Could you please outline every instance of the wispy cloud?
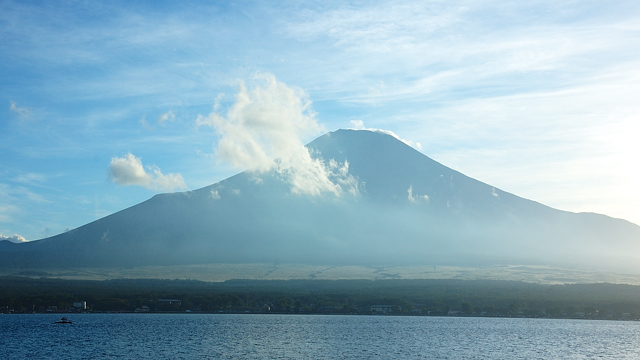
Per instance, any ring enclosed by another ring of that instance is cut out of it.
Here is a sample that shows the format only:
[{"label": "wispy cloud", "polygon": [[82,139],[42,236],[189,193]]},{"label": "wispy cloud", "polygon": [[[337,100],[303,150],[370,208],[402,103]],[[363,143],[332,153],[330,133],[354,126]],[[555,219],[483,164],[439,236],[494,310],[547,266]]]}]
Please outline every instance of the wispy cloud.
[{"label": "wispy cloud", "polygon": [[171,111],[173,110],[169,110],[169,111],[163,114],[158,117],[158,123],[159,125],[163,125],[168,122],[175,120],[175,114]]},{"label": "wispy cloud", "polygon": [[510,95],[481,99],[461,99],[440,108],[417,112],[406,117],[424,120],[415,130],[422,135],[425,152],[445,164],[476,178],[511,192],[562,209],[577,211],[594,211],[625,218],[640,218],[635,204],[640,200],[640,193],[633,183],[639,181],[640,171],[634,158],[640,151],[640,147],[633,134],[640,134],[640,106],[632,95],[640,91],[640,74],[635,66],[630,65],[597,77],[583,79],[583,83],[563,90]]},{"label": "wispy cloud", "polygon": [[[47,206],[51,201],[46,198],[41,192],[35,192],[27,187],[23,186],[16,186],[0,182],[0,224],[5,225],[9,225],[13,224],[31,209],[38,209]],[[6,229],[3,229],[2,232],[10,232]],[[38,221],[33,219],[32,223]]]},{"label": "wispy cloud", "polygon": [[113,182],[124,186],[135,185],[144,187],[154,190],[165,190],[172,191],[176,189],[188,189],[181,174],[163,174],[157,166],[150,166],[144,167],[140,158],[136,157],[130,153],[122,157],[118,157],[112,158],[108,170],[110,178]]},{"label": "wispy cloud", "polygon": [[149,124],[146,119],[146,115],[143,115],[138,121],[145,129],[149,130],[153,130],[155,128]]},{"label": "wispy cloud", "polygon": [[3,202],[5,201],[0,201],[0,223],[9,223],[15,221],[13,214],[18,213],[19,211],[18,207],[14,205],[6,203]]},{"label": "wispy cloud", "polygon": [[[382,1],[356,7],[346,5],[310,11],[285,25],[289,36],[308,43],[324,44],[327,57],[323,79],[313,79],[335,90],[343,90],[340,100],[367,104],[401,102],[438,102],[461,98],[473,98],[562,88],[580,80],[580,74],[608,67],[636,57],[633,51],[629,51],[629,40],[637,36],[638,7],[625,12],[610,6],[594,4],[578,6],[571,2],[520,3],[507,6],[498,1],[460,2],[390,2]],[[383,82],[385,91],[370,91]],[[613,53],[626,54],[621,58],[610,58]]]},{"label": "wispy cloud", "polygon": [[45,182],[47,178],[47,175],[40,173],[22,173],[13,178],[12,180],[16,182],[21,183],[32,185],[36,185],[41,184]]},{"label": "wispy cloud", "polygon": [[10,101],[10,111],[16,114],[22,119],[27,119],[31,116],[32,112],[31,109],[25,107],[21,107],[17,105],[15,101]]},{"label": "wispy cloud", "polygon": [[418,201],[429,201],[429,199],[428,195],[420,195],[414,194],[413,187],[414,186],[410,186],[407,191],[408,195],[408,197],[407,197],[409,201],[414,203]]},{"label": "wispy cloud", "polygon": [[7,184],[0,183],[0,201],[5,199],[7,203],[15,203],[17,199],[21,199],[29,201],[35,203],[43,204],[49,202],[46,198],[39,193],[33,191],[27,187],[23,186],[11,186]]},{"label": "wispy cloud", "polygon": [[146,114],[141,117],[138,121],[146,130],[156,130],[158,126],[162,127],[168,123],[173,122],[176,117],[172,110],[170,110],[158,116],[155,123],[149,123],[146,118]]}]

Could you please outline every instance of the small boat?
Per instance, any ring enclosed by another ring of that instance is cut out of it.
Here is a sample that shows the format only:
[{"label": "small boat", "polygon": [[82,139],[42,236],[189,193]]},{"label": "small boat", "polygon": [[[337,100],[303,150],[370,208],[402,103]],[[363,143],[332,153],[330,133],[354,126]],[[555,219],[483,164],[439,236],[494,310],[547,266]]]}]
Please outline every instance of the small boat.
[{"label": "small boat", "polygon": [[62,318],[61,319],[61,320],[54,322],[57,324],[70,324],[73,322],[69,320],[65,317],[64,317]]}]

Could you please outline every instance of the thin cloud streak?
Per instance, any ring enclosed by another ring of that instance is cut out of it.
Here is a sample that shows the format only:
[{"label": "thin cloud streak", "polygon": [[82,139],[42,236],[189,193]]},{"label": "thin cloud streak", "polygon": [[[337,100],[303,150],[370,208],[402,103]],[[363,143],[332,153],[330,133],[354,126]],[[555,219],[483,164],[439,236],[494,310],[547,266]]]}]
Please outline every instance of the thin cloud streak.
[{"label": "thin cloud streak", "polygon": [[[631,59],[637,58],[638,51],[628,51],[629,36],[637,36],[637,28],[629,27],[630,19],[617,20],[614,24],[580,19],[540,19],[519,24],[513,23],[501,28],[473,17],[469,9],[461,11],[455,3],[450,6],[439,5],[447,21],[435,21],[436,25],[429,23],[434,4],[419,6],[389,6],[385,3],[362,10],[352,8],[308,15],[308,21],[290,25],[290,36],[310,40],[334,38],[331,63],[340,65],[342,69],[334,68],[322,74],[334,74],[326,79],[339,82],[331,85],[351,89],[349,94],[342,94],[340,100],[366,104],[372,100],[363,89],[374,85],[362,83],[362,79],[385,80],[384,96],[376,96],[375,102],[446,100],[450,98],[496,96],[496,91],[506,94],[570,87],[586,71],[600,71],[625,59],[616,59],[612,63],[609,54],[624,52]],[[490,12],[481,5],[495,7],[494,17],[505,17],[504,11],[491,1],[475,7],[477,12]],[[407,22],[407,18],[421,19]]]}]

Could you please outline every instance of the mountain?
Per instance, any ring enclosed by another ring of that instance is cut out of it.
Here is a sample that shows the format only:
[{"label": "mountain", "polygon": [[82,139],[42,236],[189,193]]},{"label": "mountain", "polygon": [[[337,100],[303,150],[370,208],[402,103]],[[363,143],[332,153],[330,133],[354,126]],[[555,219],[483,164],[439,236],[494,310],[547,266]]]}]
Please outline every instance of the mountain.
[{"label": "mountain", "polygon": [[36,241],[18,244],[0,243],[0,268],[101,267],[215,263],[277,263],[343,265],[482,265],[511,264],[613,267],[640,270],[636,253],[640,255],[640,227],[629,222],[597,214],[560,211],[506,192],[466,176],[433,160],[388,134],[368,131],[340,130],[323,135],[306,146],[311,154],[331,170],[331,178],[339,190],[317,194],[298,192],[291,182],[309,179],[291,177],[290,170],[261,172],[246,171],[215,184],[193,191],[157,195],[147,201],[62,234]]}]

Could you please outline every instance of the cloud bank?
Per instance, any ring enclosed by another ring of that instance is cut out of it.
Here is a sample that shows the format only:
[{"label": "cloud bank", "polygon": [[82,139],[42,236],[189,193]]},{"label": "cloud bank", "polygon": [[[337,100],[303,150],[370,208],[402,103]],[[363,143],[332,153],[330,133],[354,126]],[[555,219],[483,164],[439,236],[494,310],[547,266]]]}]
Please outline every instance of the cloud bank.
[{"label": "cloud bank", "polygon": [[258,84],[249,89],[244,82],[240,82],[239,91],[234,102],[229,108],[225,117],[217,112],[218,105],[207,117],[199,115],[196,121],[198,126],[211,126],[220,137],[215,151],[220,159],[231,163],[236,167],[261,172],[274,169],[290,185],[293,193],[317,195],[328,192],[338,195],[344,191],[355,192],[356,181],[349,177],[347,164],[326,163],[322,158],[314,158],[304,145],[303,139],[312,135],[317,135],[324,129],[317,122],[309,100],[302,90],[290,87],[279,81],[272,74],[259,74],[254,77]]},{"label": "cloud bank", "polygon": [[172,191],[176,189],[188,189],[181,174],[163,174],[157,166],[148,166],[145,168],[142,164],[141,159],[130,153],[122,157],[116,157],[112,158],[108,170],[110,179],[115,183],[125,186],[135,185],[145,187],[149,189],[156,190]]},{"label": "cloud bank", "polygon": [[15,234],[12,236],[5,236],[1,234],[0,235],[0,241],[7,240],[14,243],[20,243],[27,242],[29,241],[22,236]]}]

